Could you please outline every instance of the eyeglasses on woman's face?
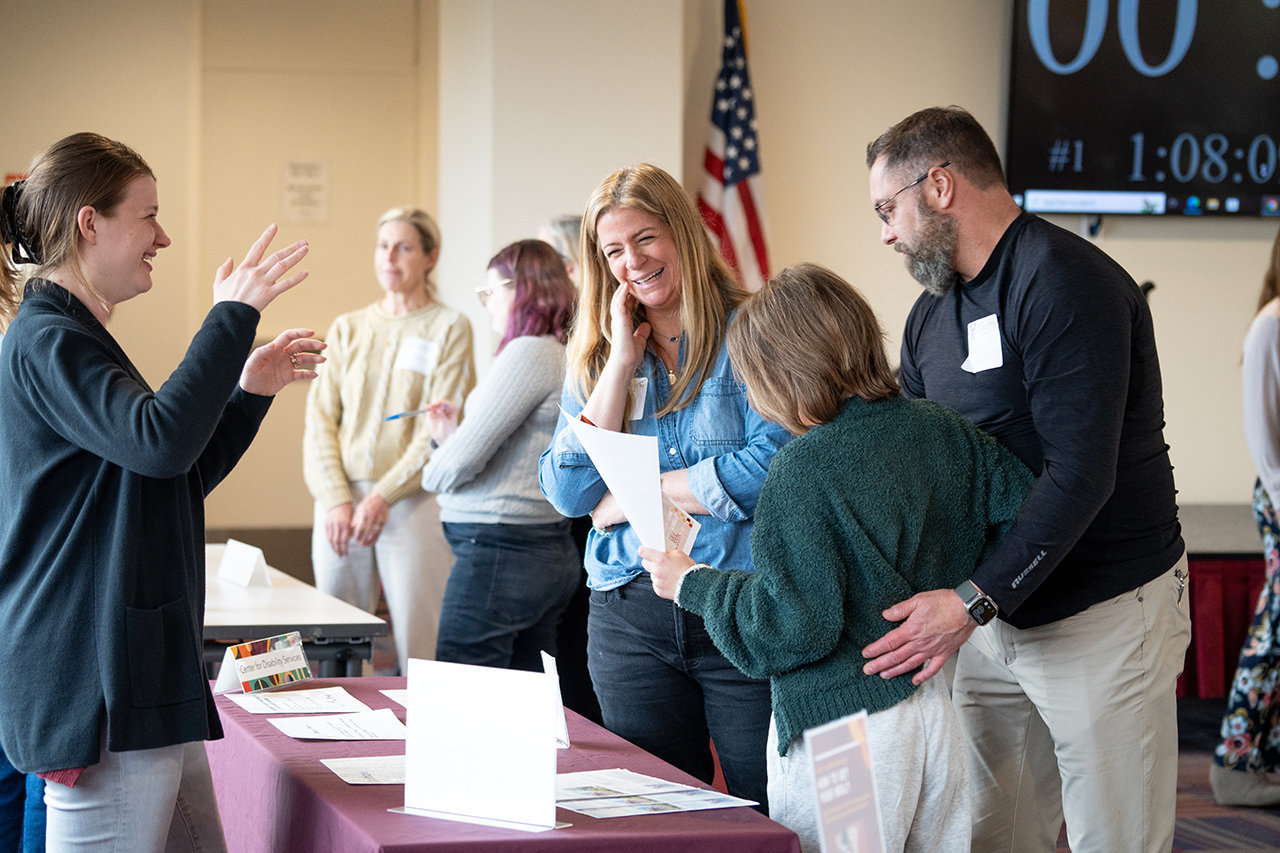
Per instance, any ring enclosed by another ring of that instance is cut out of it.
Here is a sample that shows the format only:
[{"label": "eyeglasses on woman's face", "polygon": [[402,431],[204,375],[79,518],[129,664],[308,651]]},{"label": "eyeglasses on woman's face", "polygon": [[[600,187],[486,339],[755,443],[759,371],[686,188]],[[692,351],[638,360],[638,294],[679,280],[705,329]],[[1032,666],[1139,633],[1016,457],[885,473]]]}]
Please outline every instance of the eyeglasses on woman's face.
[{"label": "eyeglasses on woman's face", "polygon": [[500,287],[504,287],[513,283],[512,279],[506,278],[488,282],[486,285],[475,289],[482,306],[487,306],[488,301],[496,289]]}]

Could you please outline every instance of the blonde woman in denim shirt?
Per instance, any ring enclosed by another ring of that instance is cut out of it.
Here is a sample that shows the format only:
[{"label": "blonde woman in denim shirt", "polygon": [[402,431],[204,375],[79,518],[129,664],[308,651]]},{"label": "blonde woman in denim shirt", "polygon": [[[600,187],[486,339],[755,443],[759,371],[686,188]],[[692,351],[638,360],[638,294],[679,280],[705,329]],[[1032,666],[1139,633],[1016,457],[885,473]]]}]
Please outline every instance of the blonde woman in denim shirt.
[{"label": "blonde woman in denim shirt", "polygon": [[[594,192],[585,210],[582,247],[583,281],[578,321],[571,339],[562,408],[600,428],[658,437],[663,494],[701,522],[692,557],[720,568],[752,569],[749,542],[754,510],[771,458],[790,436],[748,407],[745,390],[733,377],[723,339],[732,313],[747,295],[708,239],[695,206],[676,181],[660,169],[644,164],[612,173]],[[708,741],[713,739],[730,792],[766,804],[765,748],[770,710],[769,683],[742,675],[714,647],[699,617],[657,597],[637,555],[639,540],[562,415],[552,445],[540,460],[540,483],[550,502],[566,517],[592,513],[594,528],[588,539],[586,565],[591,596],[588,654],[592,679],[608,729],[708,783],[715,769]]]}]

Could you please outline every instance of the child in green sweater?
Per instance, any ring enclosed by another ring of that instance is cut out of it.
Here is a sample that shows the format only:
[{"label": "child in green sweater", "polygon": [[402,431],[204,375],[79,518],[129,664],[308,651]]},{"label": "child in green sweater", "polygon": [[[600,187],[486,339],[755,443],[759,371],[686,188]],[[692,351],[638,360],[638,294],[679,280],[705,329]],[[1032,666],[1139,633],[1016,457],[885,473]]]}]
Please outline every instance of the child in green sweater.
[{"label": "child in green sweater", "polygon": [[819,850],[816,798],[805,752],[803,731],[863,710],[869,712],[868,734],[887,851],[968,851],[970,827],[966,757],[953,707],[941,678],[914,685],[911,673],[888,679],[863,673],[861,649],[891,628],[881,611],[919,592],[964,584],[986,550],[1010,527],[1034,479],[1023,463],[961,416],[937,404],[901,398],[884,352],[882,332],[870,306],[850,285],[822,266],[800,265],[782,271],[741,306],[726,338],[731,360],[757,412],[798,436],[774,457],[757,508],[751,542],[755,571],[717,571],[678,552],[639,549],[657,593],[702,616],[717,647],[746,675],[771,678],[773,709],[768,765],[770,814],[799,834],[804,851]]}]

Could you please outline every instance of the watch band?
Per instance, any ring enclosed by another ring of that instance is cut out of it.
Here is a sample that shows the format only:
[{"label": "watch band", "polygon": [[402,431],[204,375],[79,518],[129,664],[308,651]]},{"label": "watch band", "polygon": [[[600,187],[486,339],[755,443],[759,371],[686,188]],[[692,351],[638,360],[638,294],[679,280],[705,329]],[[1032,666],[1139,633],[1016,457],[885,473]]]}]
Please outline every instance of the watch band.
[{"label": "watch band", "polygon": [[998,609],[994,601],[988,596],[977,589],[970,580],[965,580],[955,590],[962,600],[969,614],[979,626],[987,624],[997,615]]}]

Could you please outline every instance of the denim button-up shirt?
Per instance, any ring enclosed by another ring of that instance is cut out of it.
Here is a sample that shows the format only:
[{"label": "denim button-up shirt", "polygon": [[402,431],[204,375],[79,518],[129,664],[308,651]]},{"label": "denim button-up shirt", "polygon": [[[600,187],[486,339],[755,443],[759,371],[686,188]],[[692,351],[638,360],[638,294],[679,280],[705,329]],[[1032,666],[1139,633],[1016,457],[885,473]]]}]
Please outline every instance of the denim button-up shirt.
[{"label": "denim button-up shirt", "polygon": [[[718,569],[753,570],[749,541],[755,507],[772,457],[791,437],[784,428],[766,421],[747,404],[745,387],[734,379],[726,347],[722,347],[698,395],[691,404],[657,419],[655,413],[670,396],[670,384],[665,367],[652,351],[647,351],[634,376],[649,379],[642,417],[628,422],[629,433],[657,436],[661,472],[686,469],[692,492],[711,514],[696,517],[701,525],[691,556]],[[566,421],[565,413],[574,418],[582,411],[569,378],[563,388],[560,415],[551,447],[541,455],[539,477],[542,491],[556,510],[568,517],[586,516],[609,491]],[[638,553],[641,542],[628,523],[621,523],[603,535],[593,529],[587,540],[586,567],[590,589],[607,590],[623,585],[643,571]]]}]

